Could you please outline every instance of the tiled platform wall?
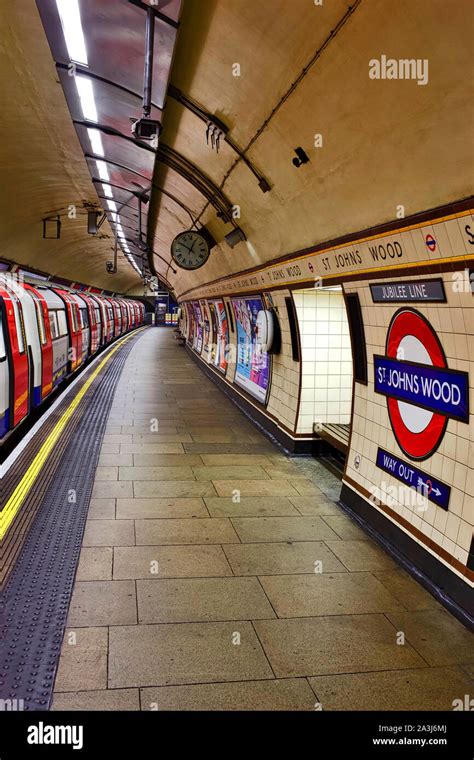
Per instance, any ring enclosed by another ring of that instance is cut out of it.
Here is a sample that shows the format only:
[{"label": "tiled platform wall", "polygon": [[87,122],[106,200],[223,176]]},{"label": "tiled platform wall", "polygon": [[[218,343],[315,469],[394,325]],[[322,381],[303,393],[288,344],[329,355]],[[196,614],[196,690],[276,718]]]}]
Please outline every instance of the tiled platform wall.
[{"label": "tiled platform wall", "polygon": [[300,383],[300,362],[293,360],[289,321],[285,301],[290,295],[289,290],[279,290],[270,294],[274,306],[277,312],[281,333],[281,349],[279,353],[272,356],[272,375],[270,391],[267,406],[268,412],[290,431],[294,432],[296,428],[296,419],[298,411],[298,403]]},{"label": "tiled platform wall", "polygon": [[302,346],[302,377],[301,400],[297,426],[297,433],[312,433],[314,423],[326,423],[349,424],[351,413],[352,387],[352,359],[348,321],[342,290],[334,289],[314,288],[310,290],[296,290],[293,294],[297,312]]},{"label": "tiled platform wall", "polygon": [[[466,569],[473,534],[474,514],[474,387],[474,294],[467,288],[453,287],[453,273],[447,272],[442,275],[448,303],[408,304],[424,315],[437,333],[445,354],[449,368],[469,372],[471,414],[469,424],[449,419],[444,437],[435,453],[418,465],[422,471],[437,478],[452,488],[448,512],[419,495],[420,503],[413,503],[413,490],[403,485],[375,465],[378,446],[406,461],[406,457],[398,446],[391,427],[385,397],[374,392],[374,354],[384,354],[388,327],[391,319],[401,304],[373,304],[368,282],[351,283],[345,286],[345,291],[359,293],[367,346],[368,386],[356,382],[351,444],[346,465],[346,477],[364,492],[374,494],[394,512],[387,518],[392,520],[466,581],[469,573]],[[355,466],[360,456],[360,465]]]}]

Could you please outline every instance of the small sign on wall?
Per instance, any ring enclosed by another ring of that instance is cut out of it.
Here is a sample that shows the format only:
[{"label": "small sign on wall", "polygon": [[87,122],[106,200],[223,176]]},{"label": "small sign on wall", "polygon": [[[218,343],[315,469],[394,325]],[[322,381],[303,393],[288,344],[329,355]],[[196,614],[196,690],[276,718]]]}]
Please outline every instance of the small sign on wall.
[{"label": "small sign on wall", "polygon": [[417,468],[380,448],[378,448],[376,462],[377,466],[411,488],[415,489],[420,494],[445,510],[448,510],[451,488],[447,485],[427,474]]},{"label": "small sign on wall", "polygon": [[441,278],[438,279],[389,282],[370,284],[372,299],[374,303],[425,302],[446,302],[446,296],[443,282]]}]

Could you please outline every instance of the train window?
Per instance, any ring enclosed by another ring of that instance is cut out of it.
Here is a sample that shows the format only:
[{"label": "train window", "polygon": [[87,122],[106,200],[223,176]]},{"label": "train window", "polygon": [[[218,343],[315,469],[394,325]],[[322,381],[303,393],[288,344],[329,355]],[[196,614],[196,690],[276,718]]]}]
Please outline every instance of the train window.
[{"label": "train window", "polygon": [[19,351],[20,353],[24,353],[25,349],[24,330],[22,315],[20,310],[16,301],[13,297],[12,299],[16,328]]},{"label": "train window", "polygon": [[80,311],[81,327],[84,329],[88,327],[89,327],[89,322],[87,309],[80,309]]},{"label": "train window", "polygon": [[67,329],[66,317],[65,312],[64,310],[58,310],[57,313],[58,324],[59,336],[63,336],[67,335],[68,330]]},{"label": "train window", "polygon": [[52,340],[56,340],[59,336],[58,324],[57,323],[56,312],[52,311],[50,311],[49,315],[50,323],[50,327]]},{"label": "train window", "polygon": [[41,304],[34,295],[33,298],[35,308],[38,327],[40,339],[41,344],[44,345],[46,342],[46,334],[45,330],[44,317]]},{"label": "train window", "polygon": [[3,329],[3,319],[1,311],[0,314],[0,359],[4,359],[6,355],[6,351],[5,344]]},{"label": "train window", "polygon": [[77,317],[76,306],[73,304],[71,304],[71,314],[72,328],[74,332],[78,332],[78,326]]}]

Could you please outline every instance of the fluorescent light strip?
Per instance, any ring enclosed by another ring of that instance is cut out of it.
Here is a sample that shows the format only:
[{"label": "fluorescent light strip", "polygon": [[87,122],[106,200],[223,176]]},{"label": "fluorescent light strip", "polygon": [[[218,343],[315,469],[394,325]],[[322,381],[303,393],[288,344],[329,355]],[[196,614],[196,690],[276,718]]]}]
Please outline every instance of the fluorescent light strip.
[{"label": "fluorescent light strip", "polygon": [[113,211],[117,211],[117,207],[115,201],[111,200],[108,200],[107,203],[109,209]]},{"label": "fluorescent light strip", "polygon": [[113,195],[112,190],[109,185],[105,184],[102,184],[103,191],[105,196],[108,198],[113,198]]},{"label": "fluorescent light strip", "polygon": [[97,112],[95,103],[93,87],[91,80],[85,76],[76,75],[74,78],[80,101],[84,119],[97,122],[98,120]]},{"label": "fluorescent light strip", "polygon": [[96,160],[97,169],[98,169],[99,176],[102,180],[106,180],[108,181],[110,179],[108,170],[107,165],[104,161],[98,160]]},{"label": "fluorescent light strip", "polygon": [[78,0],[55,0],[60,18],[67,49],[71,61],[88,66],[88,60],[87,53],[82,25]]},{"label": "fluorescent light strip", "polygon": [[104,151],[100,131],[92,128],[88,128],[87,130],[91,145],[93,153],[97,155],[104,156]]}]

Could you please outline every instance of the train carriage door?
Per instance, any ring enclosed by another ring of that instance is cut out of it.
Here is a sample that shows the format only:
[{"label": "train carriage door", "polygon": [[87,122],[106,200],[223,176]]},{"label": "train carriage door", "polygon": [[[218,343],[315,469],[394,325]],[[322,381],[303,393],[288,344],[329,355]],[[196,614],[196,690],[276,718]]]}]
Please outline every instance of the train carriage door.
[{"label": "train carriage door", "polygon": [[98,308],[96,302],[88,296],[83,294],[82,297],[87,304],[90,328],[90,351],[91,355],[96,353],[100,344],[100,329]]},{"label": "train carriage door", "polygon": [[47,305],[41,293],[30,286],[25,286],[29,291],[33,300],[36,314],[38,331],[42,356],[41,398],[44,399],[52,391],[53,385],[53,353],[50,324]]},{"label": "train carriage door", "polygon": [[[27,416],[29,409],[29,364],[23,318],[20,302],[16,295],[0,288],[0,295],[3,299],[5,307],[3,315],[6,320],[6,330],[5,337],[7,341],[7,353],[10,376],[9,393],[9,423],[10,429],[14,428]],[[10,350],[8,355],[8,346]]]},{"label": "train carriage door", "polygon": [[7,353],[6,344],[7,337],[6,311],[4,302],[0,295],[0,440],[8,432],[10,425],[9,418],[10,408],[9,410],[10,380],[10,370]]},{"label": "train carriage door", "polygon": [[80,363],[84,363],[87,359],[90,353],[91,347],[91,328],[89,316],[88,306],[83,298],[78,294],[76,293],[72,296],[75,300],[75,304],[73,305],[76,309],[76,317],[78,321],[79,333],[79,347],[81,360]]}]

